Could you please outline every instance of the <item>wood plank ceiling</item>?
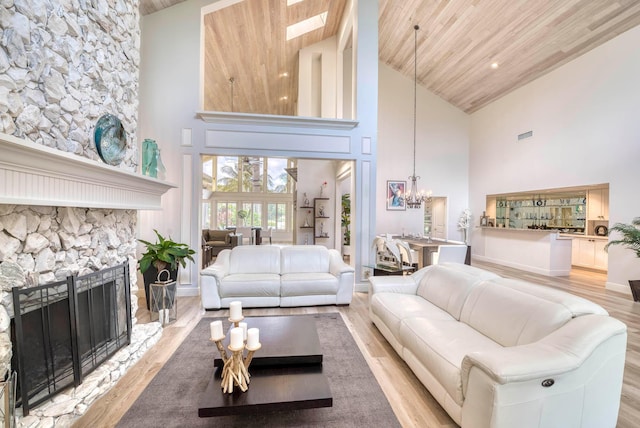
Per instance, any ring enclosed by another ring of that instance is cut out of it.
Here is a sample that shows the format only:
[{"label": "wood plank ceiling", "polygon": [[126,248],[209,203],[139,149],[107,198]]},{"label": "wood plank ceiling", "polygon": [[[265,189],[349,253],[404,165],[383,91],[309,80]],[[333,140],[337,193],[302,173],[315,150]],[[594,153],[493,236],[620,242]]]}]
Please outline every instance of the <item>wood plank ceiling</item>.
[{"label": "wood plank ceiling", "polygon": [[[467,113],[472,113],[510,92],[589,51],[623,32],[640,24],[640,0],[379,0],[379,59],[412,80],[414,72],[414,23],[421,26],[418,36],[418,83]],[[230,112],[230,77],[236,77],[234,85],[234,111],[276,114],[294,114],[295,106],[298,49],[335,34],[339,19],[330,15],[335,21],[293,43],[284,41],[285,27],[296,20],[319,13],[320,3],[326,9],[329,2],[333,11],[342,14],[345,0],[306,0],[286,9],[286,0],[246,0],[239,4],[243,11],[225,11],[223,19],[211,19],[206,32],[215,40],[220,34],[231,39],[206,47],[213,50],[207,65],[207,78],[212,70],[223,71],[207,86],[213,89],[207,96],[207,108]],[[151,13],[183,0],[140,0],[141,14]],[[289,73],[288,85],[273,77],[285,71]],[[280,103],[280,97],[288,94],[288,103]],[[490,68],[493,62],[499,64],[497,69]],[[259,59],[252,65],[247,62],[251,59]]]},{"label": "wood plank ceiling", "polygon": [[[242,2],[206,15],[204,19],[205,35],[205,85],[204,109],[212,111],[230,111],[261,114],[296,115],[296,105],[298,84],[298,52],[303,48],[334,36],[337,32],[347,0],[307,0],[288,6],[286,0],[255,0]],[[286,27],[324,12],[328,12],[325,26],[286,41]]]}]

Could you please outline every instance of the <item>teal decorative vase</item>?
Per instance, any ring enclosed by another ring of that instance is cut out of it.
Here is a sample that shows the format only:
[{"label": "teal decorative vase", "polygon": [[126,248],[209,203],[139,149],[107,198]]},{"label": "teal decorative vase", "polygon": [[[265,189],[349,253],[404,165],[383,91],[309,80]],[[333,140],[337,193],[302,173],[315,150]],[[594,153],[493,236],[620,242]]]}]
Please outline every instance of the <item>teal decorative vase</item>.
[{"label": "teal decorative vase", "polygon": [[151,139],[144,139],[142,146],[142,174],[148,176],[153,177],[157,177],[157,167],[158,169],[157,161],[159,156],[157,143]]}]

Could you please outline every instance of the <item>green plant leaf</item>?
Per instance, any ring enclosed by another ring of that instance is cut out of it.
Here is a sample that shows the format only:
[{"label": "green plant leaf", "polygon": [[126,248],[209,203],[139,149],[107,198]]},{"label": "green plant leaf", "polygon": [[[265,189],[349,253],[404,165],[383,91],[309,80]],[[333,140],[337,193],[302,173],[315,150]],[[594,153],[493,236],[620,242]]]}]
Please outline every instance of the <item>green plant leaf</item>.
[{"label": "green plant leaf", "polygon": [[179,263],[182,267],[186,267],[186,260],[194,262],[192,255],[196,252],[186,244],[182,243],[177,243],[170,239],[166,238],[154,229],[158,241],[154,243],[140,239],[138,240],[146,246],[146,250],[139,261],[139,269],[143,274],[152,264],[160,270],[168,265],[172,270],[176,270]]},{"label": "green plant leaf", "polygon": [[620,234],[622,238],[612,240],[605,245],[605,251],[607,251],[611,245],[619,245],[635,251],[636,257],[640,258],[640,216],[633,219],[632,224],[617,223],[609,229],[609,236],[612,232],[616,232]]}]

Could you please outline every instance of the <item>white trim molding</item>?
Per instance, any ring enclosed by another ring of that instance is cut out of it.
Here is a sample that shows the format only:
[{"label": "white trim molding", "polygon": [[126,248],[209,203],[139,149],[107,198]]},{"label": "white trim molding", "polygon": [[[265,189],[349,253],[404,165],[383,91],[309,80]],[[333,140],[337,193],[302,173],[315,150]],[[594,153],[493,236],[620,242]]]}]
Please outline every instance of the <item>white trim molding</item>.
[{"label": "white trim molding", "polygon": [[295,128],[345,130],[350,130],[356,127],[359,122],[355,120],[324,118],[293,116],[286,116],[259,114],[239,113],[208,111],[198,111],[195,115],[205,122],[210,123],[237,125],[244,125],[249,124],[254,126],[258,125],[291,128]]},{"label": "white trim molding", "polygon": [[89,159],[38,144],[6,134],[0,133],[0,204],[8,204],[94,208],[134,209],[143,210],[161,210],[161,196],[176,185],[111,166]]}]

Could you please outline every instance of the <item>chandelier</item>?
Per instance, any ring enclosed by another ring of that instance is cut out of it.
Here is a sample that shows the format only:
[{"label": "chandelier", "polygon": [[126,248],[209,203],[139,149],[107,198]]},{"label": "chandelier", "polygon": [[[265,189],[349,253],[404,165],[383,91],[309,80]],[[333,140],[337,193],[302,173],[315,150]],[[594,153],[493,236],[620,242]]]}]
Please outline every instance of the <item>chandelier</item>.
[{"label": "chandelier", "polygon": [[413,129],[413,174],[407,178],[411,181],[410,190],[406,197],[406,205],[410,208],[421,208],[422,202],[431,202],[431,192],[418,191],[417,181],[420,177],[416,175],[415,169],[416,159],[416,121],[417,99],[417,33],[419,29],[419,25],[415,25],[414,28],[414,102]]}]

